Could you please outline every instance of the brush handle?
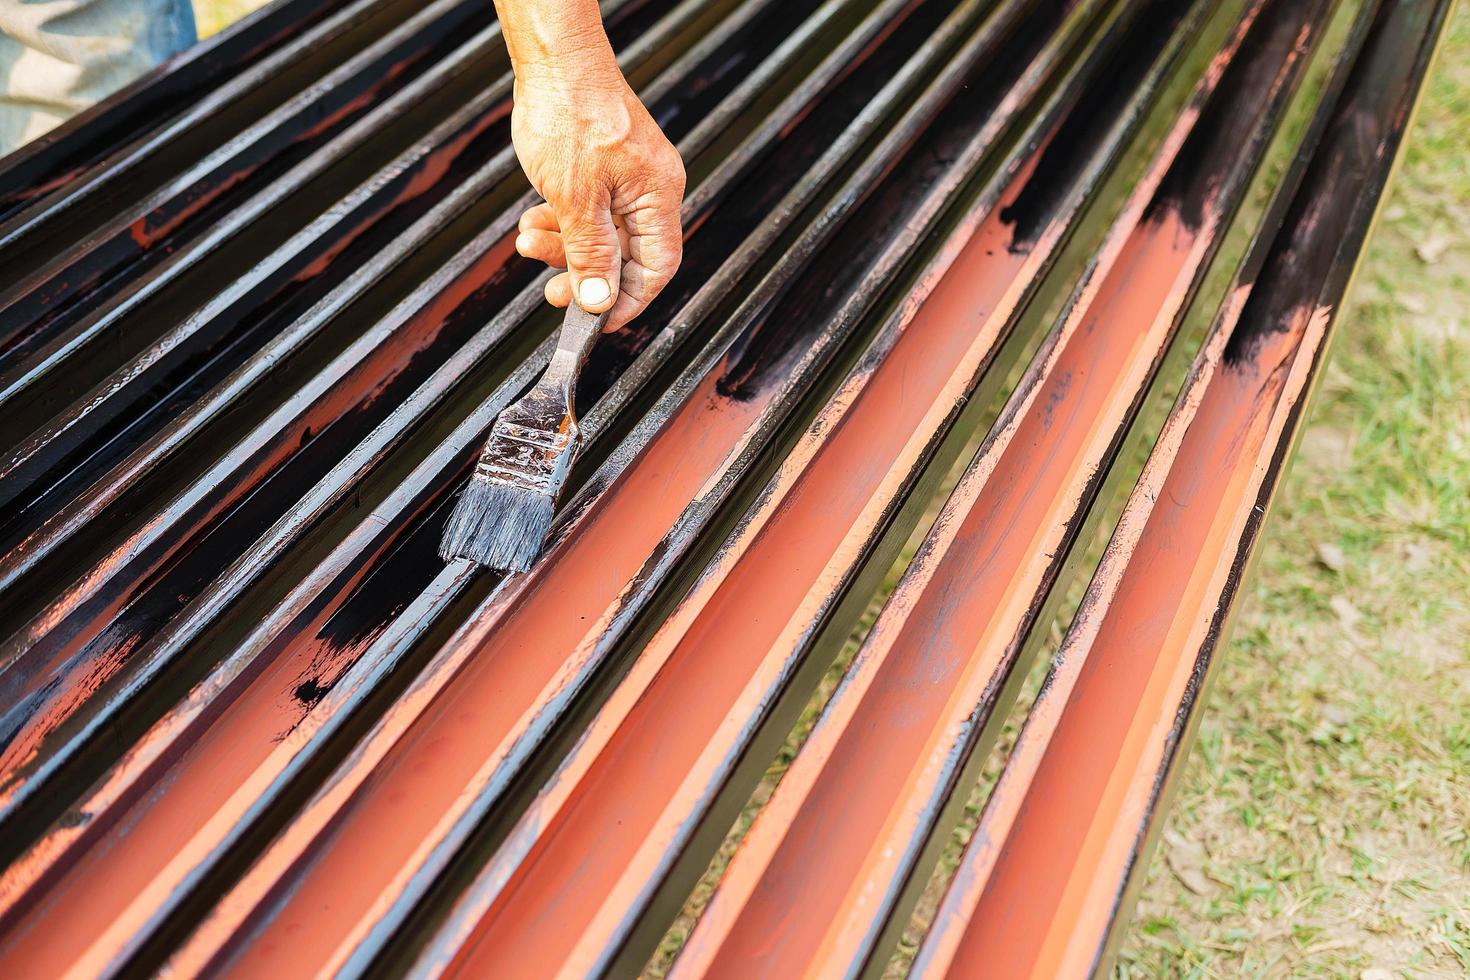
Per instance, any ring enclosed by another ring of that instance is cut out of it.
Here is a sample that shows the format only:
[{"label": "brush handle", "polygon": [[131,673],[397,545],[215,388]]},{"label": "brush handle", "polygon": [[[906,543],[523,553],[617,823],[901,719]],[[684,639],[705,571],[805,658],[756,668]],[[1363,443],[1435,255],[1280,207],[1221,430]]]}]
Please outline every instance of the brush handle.
[{"label": "brush handle", "polygon": [[609,313],[590,314],[573,301],[567,307],[555,350],[541,382],[542,386],[554,386],[564,398],[568,415],[574,419],[573,402],[577,380],[594,345],[608,319]]}]

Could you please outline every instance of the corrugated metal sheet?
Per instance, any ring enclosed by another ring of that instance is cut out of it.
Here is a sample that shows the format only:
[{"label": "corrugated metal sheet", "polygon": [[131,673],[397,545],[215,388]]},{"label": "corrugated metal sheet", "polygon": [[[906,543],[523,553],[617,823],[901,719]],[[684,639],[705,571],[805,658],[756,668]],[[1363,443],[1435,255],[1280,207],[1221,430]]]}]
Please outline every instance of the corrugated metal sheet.
[{"label": "corrugated metal sheet", "polygon": [[1076,975],[1104,965],[1228,616],[1445,18],[1444,0],[607,0],[604,14],[626,71],[689,164],[685,269],[643,318],[599,346],[579,394],[588,446],[546,556],[527,574],[504,578],[434,555],[447,510],[495,416],[544,366],[557,317],[540,300],[545,273],[512,254],[516,219],[530,199],[508,142],[510,76],[486,3],[287,2],[271,7],[0,165],[0,477],[0,712],[0,962],[12,976],[131,973],[581,975],[642,968],[911,534],[920,542],[813,730],[736,853],[672,970],[743,977],[881,972],[1026,675],[1073,582],[1097,568],[915,964],[917,974]]}]

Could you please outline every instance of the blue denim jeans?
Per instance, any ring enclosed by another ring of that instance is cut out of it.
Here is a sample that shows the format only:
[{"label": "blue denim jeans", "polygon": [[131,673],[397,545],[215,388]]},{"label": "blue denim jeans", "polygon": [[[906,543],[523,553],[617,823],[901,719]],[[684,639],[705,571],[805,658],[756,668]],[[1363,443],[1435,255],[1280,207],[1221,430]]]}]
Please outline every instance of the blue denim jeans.
[{"label": "blue denim jeans", "polygon": [[0,0],[0,154],[8,153],[133,80],[146,70],[196,42],[196,27],[191,0]]}]

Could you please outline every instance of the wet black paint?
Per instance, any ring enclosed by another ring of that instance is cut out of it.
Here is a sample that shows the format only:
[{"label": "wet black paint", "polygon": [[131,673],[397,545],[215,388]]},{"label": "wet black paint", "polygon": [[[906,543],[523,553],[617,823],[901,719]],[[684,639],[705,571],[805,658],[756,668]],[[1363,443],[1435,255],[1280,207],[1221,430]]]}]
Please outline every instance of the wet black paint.
[{"label": "wet black paint", "polygon": [[1149,206],[1149,216],[1175,211],[1188,229],[1198,231],[1205,223],[1207,210],[1213,209],[1225,174],[1235,166],[1268,97],[1268,91],[1279,66],[1297,43],[1302,26],[1320,20],[1321,0],[1284,0],[1268,3],[1246,35],[1237,54],[1204,107],[1193,131],[1184,143]]},{"label": "wet black paint", "polygon": [[1193,5],[1179,0],[1153,0],[1114,28],[1111,49],[1095,78],[1085,85],[1045,145],[1033,171],[1017,196],[1000,214],[1002,222],[1012,225],[1011,253],[1027,253],[1054,219],[1072,187],[1095,155],[1097,147],[1117,119]]}]

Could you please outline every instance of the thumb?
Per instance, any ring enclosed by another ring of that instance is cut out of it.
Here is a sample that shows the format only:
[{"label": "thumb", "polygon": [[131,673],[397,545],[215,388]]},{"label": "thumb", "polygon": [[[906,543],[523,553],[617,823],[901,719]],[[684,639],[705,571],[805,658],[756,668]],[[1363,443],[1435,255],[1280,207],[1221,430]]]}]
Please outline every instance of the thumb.
[{"label": "thumb", "polygon": [[573,297],[584,310],[591,313],[602,313],[613,306],[619,291],[621,249],[618,234],[609,210],[581,211],[568,221],[560,221],[566,260],[573,287]]}]

